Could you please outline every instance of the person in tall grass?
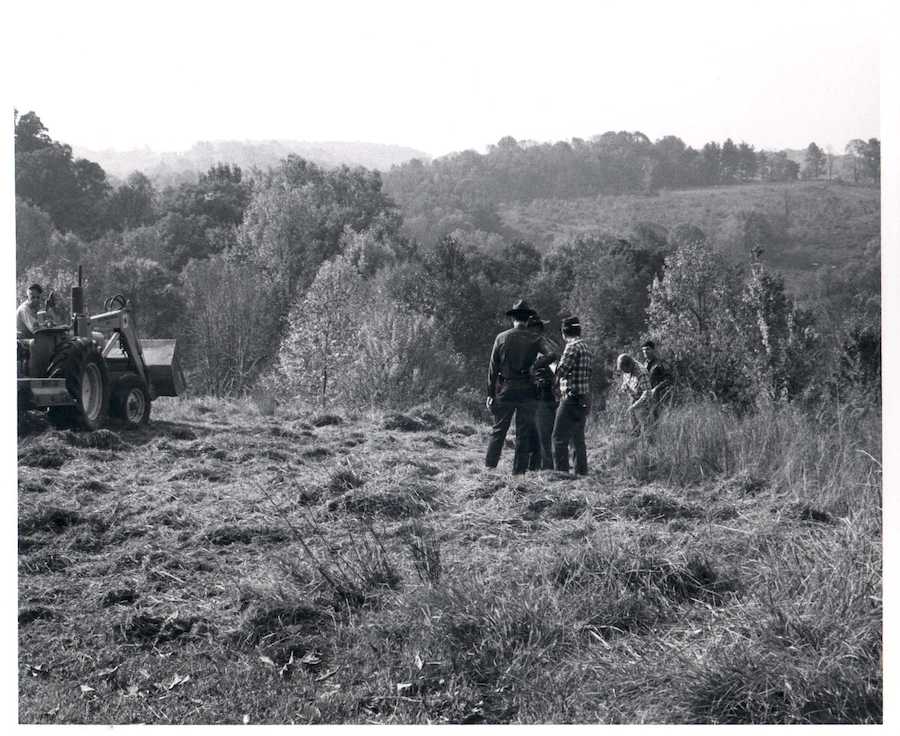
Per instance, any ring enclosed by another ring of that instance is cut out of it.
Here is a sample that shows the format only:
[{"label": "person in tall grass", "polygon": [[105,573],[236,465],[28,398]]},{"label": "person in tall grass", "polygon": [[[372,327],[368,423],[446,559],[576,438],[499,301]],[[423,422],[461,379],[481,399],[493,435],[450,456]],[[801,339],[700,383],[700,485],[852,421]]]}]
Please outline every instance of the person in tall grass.
[{"label": "person in tall grass", "polygon": [[[541,353],[532,367],[531,373],[536,395],[535,432],[533,436],[528,470],[554,470],[552,435],[558,404],[555,383],[555,378],[552,368],[552,356]],[[541,319],[538,315],[534,315],[527,321],[527,326],[539,335],[543,335],[548,321]],[[547,341],[556,353],[558,347],[547,337]]]},{"label": "person in tall grass", "polygon": [[617,357],[617,368],[622,374],[623,379],[620,389],[630,397],[632,402],[626,411],[631,421],[631,427],[634,434],[638,435],[647,429],[652,418],[652,391],[648,375],[643,366],[627,354],[622,353]]},{"label": "person in tall grass", "polygon": [[485,467],[491,469],[497,467],[507,432],[515,416],[515,445],[513,463],[513,475],[524,474],[528,468],[531,446],[535,432],[534,426],[537,404],[531,370],[539,354],[550,357],[551,362],[558,359],[556,348],[543,336],[528,328],[527,320],[537,314],[525,300],[520,300],[505,314],[512,318],[512,328],[496,335],[489,364],[486,405],[494,419],[485,459]]},{"label": "person in tall grass", "polygon": [[648,377],[651,391],[650,403],[653,420],[657,422],[663,404],[671,394],[672,388],[670,373],[664,362],[659,359],[654,341],[646,340],[641,346],[644,362],[643,367]]},{"label": "person in tall grass", "polygon": [[556,370],[556,377],[560,393],[560,401],[556,414],[552,436],[555,470],[568,472],[570,468],[569,459],[569,445],[573,445],[576,475],[587,475],[588,469],[585,435],[585,427],[591,406],[590,390],[593,356],[581,336],[582,332],[580,320],[575,315],[563,319],[562,334],[566,344]]}]

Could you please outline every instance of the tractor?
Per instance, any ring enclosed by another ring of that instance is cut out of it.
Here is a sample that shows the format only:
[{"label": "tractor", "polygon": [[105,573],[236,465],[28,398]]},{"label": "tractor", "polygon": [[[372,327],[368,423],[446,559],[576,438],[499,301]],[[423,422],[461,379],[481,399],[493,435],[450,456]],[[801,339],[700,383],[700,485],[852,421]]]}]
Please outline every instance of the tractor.
[{"label": "tractor", "polygon": [[[17,395],[19,410],[45,410],[48,421],[57,428],[99,429],[112,419],[128,427],[136,428],[149,422],[152,401],[161,396],[176,396],[184,392],[184,378],[177,359],[176,339],[139,339],[134,316],[129,302],[121,293],[105,300],[103,313],[92,316],[86,313],[82,283],[82,269],[79,265],[76,285],[71,288],[71,323],[55,325],[48,309],[38,312],[39,325],[32,338],[17,340]],[[48,307],[53,305],[52,293],[48,299]]]}]

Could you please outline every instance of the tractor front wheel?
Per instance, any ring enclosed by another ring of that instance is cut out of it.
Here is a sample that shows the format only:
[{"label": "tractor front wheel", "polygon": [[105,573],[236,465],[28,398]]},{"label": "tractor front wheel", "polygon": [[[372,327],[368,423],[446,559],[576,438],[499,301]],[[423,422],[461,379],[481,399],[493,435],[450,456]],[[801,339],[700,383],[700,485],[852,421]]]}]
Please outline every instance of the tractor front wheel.
[{"label": "tractor front wheel", "polygon": [[65,379],[66,388],[76,402],[76,406],[49,407],[48,420],[56,427],[80,426],[89,430],[96,430],[103,426],[106,418],[109,396],[108,376],[105,363],[99,349],[93,341],[85,338],[74,338],[63,343],[51,359],[48,370],[48,377]]},{"label": "tractor front wheel", "polygon": [[129,373],[122,376],[115,384],[110,402],[110,415],[122,421],[126,427],[135,428],[148,423],[151,409],[151,401],[150,396],[144,383],[137,374]]}]

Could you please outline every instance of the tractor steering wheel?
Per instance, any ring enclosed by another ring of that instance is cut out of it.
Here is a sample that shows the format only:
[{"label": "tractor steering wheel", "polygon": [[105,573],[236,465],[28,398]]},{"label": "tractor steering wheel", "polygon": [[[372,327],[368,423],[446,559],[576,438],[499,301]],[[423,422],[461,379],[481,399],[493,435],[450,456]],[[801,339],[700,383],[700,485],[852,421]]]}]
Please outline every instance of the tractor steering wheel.
[{"label": "tractor steering wheel", "polygon": [[126,297],[120,293],[105,299],[104,306],[105,311],[112,311],[125,308],[127,301]]}]

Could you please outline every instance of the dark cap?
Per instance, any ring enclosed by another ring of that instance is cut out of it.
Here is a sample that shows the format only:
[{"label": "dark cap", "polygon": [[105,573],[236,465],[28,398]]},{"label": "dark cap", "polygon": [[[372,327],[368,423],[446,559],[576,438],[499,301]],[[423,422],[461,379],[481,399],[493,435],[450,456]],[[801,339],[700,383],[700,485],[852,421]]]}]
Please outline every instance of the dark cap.
[{"label": "dark cap", "polygon": [[642,348],[646,347],[648,348],[655,349],[655,343],[651,340],[647,339],[649,340],[644,341],[641,345]]},{"label": "dark cap", "polygon": [[526,319],[531,316],[536,314],[535,310],[531,308],[529,304],[523,299],[518,300],[509,311],[508,309],[505,315],[517,318],[515,317]]},{"label": "dark cap", "polygon": [[581,329],[581,325],[580,320],[577,316],[571,316],[563,319],[562,322],[562,329],[565,331],[572,329]]},{"label": "dark cap", "polygon": [[39,294],[43,292],[43,290],[40,284],[34,283],[35,284],[31,284],[28,288],[27,291],[36,290]]}]

